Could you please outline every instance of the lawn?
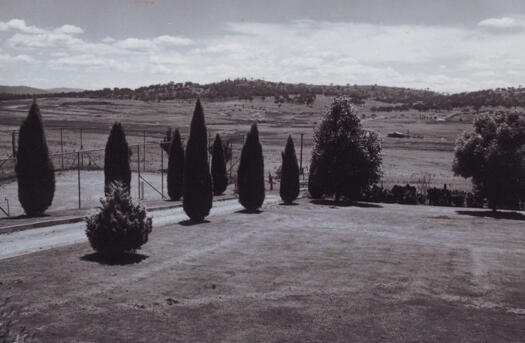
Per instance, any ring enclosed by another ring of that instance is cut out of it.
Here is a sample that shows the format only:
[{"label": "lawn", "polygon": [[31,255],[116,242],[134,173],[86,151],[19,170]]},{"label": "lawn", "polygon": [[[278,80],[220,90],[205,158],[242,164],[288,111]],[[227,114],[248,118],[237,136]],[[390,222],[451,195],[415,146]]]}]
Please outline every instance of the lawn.
[{"label": "lawn", "polygon": [[42,342],[129,342],[358,342],[363,341],[386,342],[520,342],[525,336],[525,272],[525,214],[503,215],[501,219],[491,218],[489,212],[441,207],[364,204],[344,207],[313,203],[303,198],[296,206],[271,205],[258,214],[235,213],[209,216],[209,223],[191,226],[175,223],[155,227],[149,241],[140,252],[138,258],[128,260],[129,264],[111,265],[94,255],[87,242],[0,261],[0,293],[21,309],[21,320]]}]

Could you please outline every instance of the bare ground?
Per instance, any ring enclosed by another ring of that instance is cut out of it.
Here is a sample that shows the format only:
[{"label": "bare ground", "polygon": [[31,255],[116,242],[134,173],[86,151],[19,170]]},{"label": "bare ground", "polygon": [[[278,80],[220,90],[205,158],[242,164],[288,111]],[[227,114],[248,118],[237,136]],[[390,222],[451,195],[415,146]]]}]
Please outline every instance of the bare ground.
[{"label": "bare ground", "polygon": [[270,205],[260,214],[231,213],[223,212],[208,217],[209,223],[189,226],[165,222],[155,226],[150,242],[140,251],[140,255],[113,264],[94,254],[86,242],[7,259],[0,261],[0,292],[21,308],[22,321],[44,342],[328,342],[520,342],[525,336],[525,246],[524,213],[508,214],[496,219],[481,211],[458,212],[452,208],[392,205],[366,205],[343,207],[313,204],[302,199],[299,206]]}]

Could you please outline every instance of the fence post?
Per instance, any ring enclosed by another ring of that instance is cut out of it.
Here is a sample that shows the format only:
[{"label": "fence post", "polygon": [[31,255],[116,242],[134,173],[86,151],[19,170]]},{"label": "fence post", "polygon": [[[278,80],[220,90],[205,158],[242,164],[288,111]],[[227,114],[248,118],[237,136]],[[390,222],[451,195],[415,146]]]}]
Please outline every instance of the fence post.
[{"label": "fence post", "polygon": [[140,145],[137,145],[137,170],[138,174],[137,177],[138,195],[138,199],[140,202]]},{"label": "fence post", "polygon": [[230,164],[229,177],[230,182],[232,178],[233,160],[233,143],[231,139],[230,142]]},{"label": "fence post", "polygon": [[143,130],[143,141],[144,145],[143,152],[143,170],[146,170],[146,130]]},{"label": "fence post", "polygon": [[160,148],[161,154],[161,196],[163,200],[164,198],[164,161],[164,151],[161,144],[161,150]]},{"label": "fence post", "polygon": [[61,168],[63,171],[64,167],[64,163],[63,148],[63,128],[60,128],[60,142],[61,160]]},{"label": "fence post", "polygon": [[[80,150],[83,150],[83,130],[84,129],[80,128]],[[82,167],[83,165],[83,154],[81,154],[82,161],[81,162]]]},{"label": "fence post", "polygon": [[17,151],[16,150],[16,130],[12,131],[12,154],[13,158],[16,158]]},{"label": "fence post", "polygon": [[77,164],[78,182],[78,207],[80,210],[81,206],[81,192],[80,173],[80,163],[81,153],[79,150],[77,153]]},{"label": "fence post", "polygon": [[300,148],[300,172],[303,176],[303,181],[304,179],[303,162],[303,133],[301,133]]}]

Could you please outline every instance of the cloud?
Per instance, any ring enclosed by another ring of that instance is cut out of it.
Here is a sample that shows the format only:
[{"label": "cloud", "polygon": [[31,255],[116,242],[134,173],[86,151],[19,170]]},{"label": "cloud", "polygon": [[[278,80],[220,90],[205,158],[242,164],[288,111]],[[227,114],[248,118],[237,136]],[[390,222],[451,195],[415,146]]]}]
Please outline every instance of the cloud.
[{"label": "cloud", "polygon": [[0,31],[6,31],[10,29],[18,30],[23,32],[25,33],[36,34],[44,32],[45,31],[41,29],[34,26],[27,26],[25,22],[25,20],[19,19],[12,19],[6,23],[4,22],[0,22]]},{"label": "cloud", "polygon": [[153,43],[157,44],[159,46],[187,46],[192,44],[194,42],[190,39],[185,37],[175,36],[165,35],[163,35],[153,39]]},{"label": "cloud", "polygon": [[33,58],[33,57],[23,54],[19,54],[15,56],[11,56],[8,54],[0,54],[0,62],[17,62],[34,63],[38,61]]},{"label": "cloud", "polygon": [[54,32],[64,34],[80,34],[84,33],[84,30],[81,28],[77,26],[71,25],[64,25],[60,27],[55,29],[54,28]]},{"label": "cloud", "polygon": [[[499,18],[490,18],[470,27],[415,25],[386,25],[362,23],[301,20],[282,23],[228,22],[213,35],[196,38],[165,34],[151,37],[127,37],[94,39],[80,27],[68,24],[53,28],[44,29],[28,25],[21,19],[0,24],[0,30],[15,30],[3,43],[2,64],[15,83],[18,75],[16,66],[9,68],[9,63],[40,63],[33,71],[40,79],[50,80],[46,87],[71,85],[71,74],[77,79],[100,88],[108,86],[135,87],[147,84],[171,81],[209,82],[238,77],[250,77],[292,82],[347,84],[345,83],[375,84],[432,89],[446,91],[457,91],[518,85],[525,79],[525,50],[515,48],[525,45],[525,36],[516,31],[524,20],[518,16]],[[82,83],[78,87],[87,88]]]},{"label": "cloud", "polygon": [[478,26],[483,27],[501,29],[517,28],[521,28],[525,27],[525,22],[522,18],[506,17],[502,17],[500,18],[490,18],[483,20],[478,23]]}]

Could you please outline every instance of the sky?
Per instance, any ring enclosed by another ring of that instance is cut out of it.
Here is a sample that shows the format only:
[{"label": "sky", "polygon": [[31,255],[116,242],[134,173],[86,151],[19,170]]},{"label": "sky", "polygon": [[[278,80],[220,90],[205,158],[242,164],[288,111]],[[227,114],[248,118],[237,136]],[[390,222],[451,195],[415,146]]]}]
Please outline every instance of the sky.
[{"label": "sky", "polygon": [[68,87],[90,89],[109,87],[136,87],[158,83],[191,81],[205,83],[242,77],[275,81],[321,84],[374,84],[454,92],[521,85],[525,77],[525,0],[293,0],[220,0],[212,1],[190,0],[0,0],[0,85],[24,85],[41,88]]}]

